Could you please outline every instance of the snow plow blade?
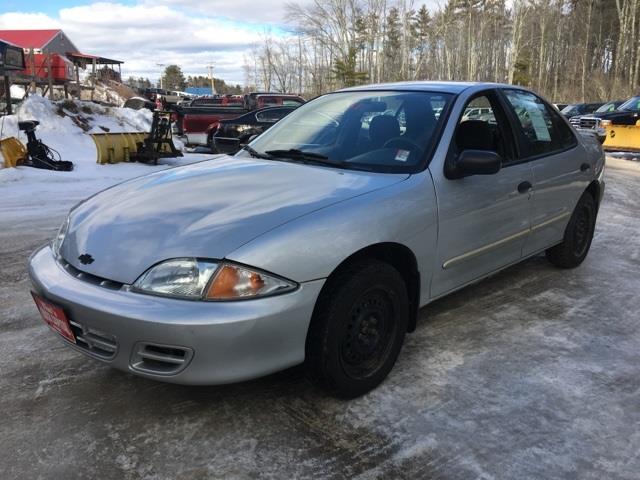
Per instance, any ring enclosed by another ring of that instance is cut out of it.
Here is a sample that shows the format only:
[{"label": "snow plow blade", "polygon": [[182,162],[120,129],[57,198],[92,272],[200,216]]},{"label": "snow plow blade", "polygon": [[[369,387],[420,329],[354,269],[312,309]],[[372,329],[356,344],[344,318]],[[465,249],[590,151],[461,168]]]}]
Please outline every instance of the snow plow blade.
[{"label": "snow plow blade", "polygon": [[[110,164],[122,162],[131,162],[138,161],[146,139],[151,135],[147,132],[130,132],[126,133],[102,133],[90,134],[97,148],[97,163],[102,164]],[[168,144],[162,144],[159,151],[167,155],[160,156],[182,156],[180,155],[172,155],[172,150]]]},{"label": "snow plow blade", "polygon": [[610,125],[605,128],[606,132],[606,137],[603,146],[604,150],[609,151],[617,151],[640,152],[640,121],[633,125]]},{"label": "snow plow blade", "polygon": [[133,132],[131,133],[104,133],[90,134],[96,146],[97,150],[97,163],[102,164],[107,164],[133,161],[132,157],[137,153],[139,143],[140,145],[149,134],[145,132]]},{"label": "snow plow blade", "polygon": [[0,150],[4,159],[4,167],[7,168],[22,165],[27,157],[27,148],[15,137],[8,137],[8,138],[0,140]]}]

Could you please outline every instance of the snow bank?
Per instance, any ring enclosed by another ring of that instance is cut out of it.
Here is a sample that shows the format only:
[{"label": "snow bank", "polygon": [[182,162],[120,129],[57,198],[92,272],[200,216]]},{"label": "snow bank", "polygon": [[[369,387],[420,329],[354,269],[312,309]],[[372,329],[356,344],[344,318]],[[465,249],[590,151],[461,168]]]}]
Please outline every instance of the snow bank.
[{"label": "snow bank", "polygon": [[[138,163],[123,163],[111,165],[100,165],[96,163],[97,151],[94,143],[88,133],[149,131],[153,114],[147,110],[134,110],[126,108],[105,107],[90,102],[70,101],[53,102],[40,96],[33,95],[20,104],[15,114],[0,118],[0,138],[17,137],[26,145],[26,135],[18,130],[18,121],[35,120],[40,122],[35,134],[46,144],[57,151],[62,159],[74,162],[75,167],[73,172],[58,172],[27,167],[3,168],[3,160],[0,153],[0,189],[3,199],[0,209],[0,216],[17,222],[26,221],[33,215],[41,215],[45,212],[55,213],[66,210],[76,202],[103,189],[127,179],[175,166],[215,157],[211,155],[185,154],[185,157],[162,159],[157,167]],[[30,207],[37,207],[33,212]]]},{"label": "snow bank", "polygon": [[146,132],[150,130],[153,113],[148,110],[135,110],[127,108],[107,107],[90,102],[66,100],[53,102],[38,95],[32,95],[19,105],[14,115],[3,117],[0,121],[0,138],[15,137],[26,143],[26,135],[18,130],[18,121],[35,120],[40,122],[35,134],[46,144],[60,153],[62,159],[73,161],[81,169],[84,164],[95,164],[97,157],[97,150],[88,133],[118,132]]},{"label": "snow bank", "polygon": [[25,91],[24,87],[17,85],[11,85],[10,90],[10,94],[12,98],[22,99],[25,95]]}]

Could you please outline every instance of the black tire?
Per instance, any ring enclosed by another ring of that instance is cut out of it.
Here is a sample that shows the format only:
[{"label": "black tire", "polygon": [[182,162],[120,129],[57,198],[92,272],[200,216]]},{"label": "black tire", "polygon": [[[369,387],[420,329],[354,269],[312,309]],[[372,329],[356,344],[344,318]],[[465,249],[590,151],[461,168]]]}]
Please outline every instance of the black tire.
[{"label": "black tire", "polygon": [[589,192],[585,192],[579,200],[565,231],[563,242],[551,248],[546,250],[546,257],[552,264],[560,268],[574,268],[580,265],[586,257],[589,251],[594,233],[597,214],[597,208],[596,203],[593,197]]},{"label": "black tire", "polygon": [[400,351],[407,329],[410,310],[406,284],[398,271],[388,264],[375,260],[355,262],[332,275],[323,289],[316,305],[307,336],[305,366],[311,381],[337,398],[353,398],[364,394],[379,385],[385,378],[394,365]]}]

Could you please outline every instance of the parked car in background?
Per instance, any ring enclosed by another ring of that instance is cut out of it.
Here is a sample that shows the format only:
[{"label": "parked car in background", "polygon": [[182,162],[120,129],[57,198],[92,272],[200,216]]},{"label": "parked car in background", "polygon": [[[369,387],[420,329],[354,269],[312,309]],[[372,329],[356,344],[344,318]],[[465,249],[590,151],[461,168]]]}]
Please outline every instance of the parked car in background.
[{"label": "parked car in background", "polygon": [[[152,379],[185,384],[222,384],[262,376],[303,362],[310,378],[335,396],[350,398],[366,393],[383,381],[395,363],[407,332],[415,330],[419,307],[541,252],[558,268],[580,266],[589,251],[604,189],[604,153],[593,136],[579,136],[553,107],[533,92],[514,86],[478,83],[410,82],[356,87],[324,95],[296,109],[235,155],[157,172],[122,183],[93,196],[73,208],[53,240],[30,256],[29,271],[35,301],[45,321],[71,348],[121,370]],[[489,105],[494,122],[463,118],[467,109]]]},{"label": "parked car in background", "polygon": [[561,110],[562,115],[567,119],[575,116],[588,114],[593,112],[603,105],[601,101],[600,103],[584,103],[572,104],[568,105]]},{"label": "parked car in background", "polygon": [[[210,104],[200,104],[196,100],[187,106],[178,106],[176,112],[176,130],[179,135],[185,135],[186,144],[208,146],[212,145],[212,138],[218,126],[219,121],[235,118],[252,111],[270,106],[286,106],[297,107],[304,103],[304,99],[298,95],[252,93],[245,95],[240,104],[235,96],[226,103]],[[224,102],[222,97],[211,97],[216,102]]]},{"label": "parked car in background", "polygon": [[566,107],[568,106],[568,104],[562,103],[553,103],[555,104],[551,104],[559,111],[560,111]]},{"label": "parked car in background", "polygon": [[156,107],[155,103],[143,97],[131,97],[124,102],[123,107],[138,110],[145,108],[153,111]]},{"label": "parked car in background", "polygon": [[289,106],[287,107],[273,107],[265,108],[248,113],[232,119],[220,120],[216,129],[211,138],[210,147],[214,152],[219,153],[234,154],[248,143],[251,138],[262,133],[297,108],[297,106]]}]

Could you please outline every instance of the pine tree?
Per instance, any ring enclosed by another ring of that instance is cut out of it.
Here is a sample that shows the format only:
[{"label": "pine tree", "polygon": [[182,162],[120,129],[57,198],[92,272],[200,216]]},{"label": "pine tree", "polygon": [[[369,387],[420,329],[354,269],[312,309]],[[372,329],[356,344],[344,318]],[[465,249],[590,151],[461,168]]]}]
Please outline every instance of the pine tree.
[{"label": "pine tree", "polygon": [[343,59],[336,59],[333,66],[332,71],[335,79],[345,87],[354,86],[365,81],[367,78],[366,72],[357,71],[357,52],[355,48],[351,48],[348,53],[347,58]]},{"label": "pine tree", "polygon": [[165,89],[170,90],[177,90],[181,91],[184,90],[186,84],[184,75],[181,69],[178,65],[168,65],[165,69],[163,76],[163,85]]},{"label": "pine tree", "polygon": [[396,7],[392,7],[387,16],[385,26],[386,36],[384,48],[384,53],[386,68],[385,80],[396,80],[400,79],[401,46],[401,28],[399,11]]}]

